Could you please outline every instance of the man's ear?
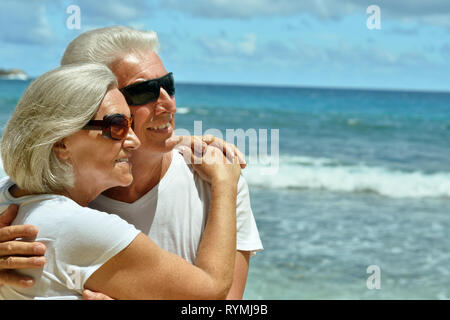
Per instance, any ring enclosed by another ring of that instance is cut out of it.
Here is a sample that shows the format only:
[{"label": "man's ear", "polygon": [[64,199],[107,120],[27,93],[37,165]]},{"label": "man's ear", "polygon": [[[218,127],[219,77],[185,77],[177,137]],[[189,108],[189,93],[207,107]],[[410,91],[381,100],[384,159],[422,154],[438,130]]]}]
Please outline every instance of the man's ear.
[{"label": "man's ear", "polygon": [[70,158],[70,152],[66,144],[66,139],[62,139],[54,144],[53,146],[53,150],[55,153],[55,154],[59,160],[66,161]]}]

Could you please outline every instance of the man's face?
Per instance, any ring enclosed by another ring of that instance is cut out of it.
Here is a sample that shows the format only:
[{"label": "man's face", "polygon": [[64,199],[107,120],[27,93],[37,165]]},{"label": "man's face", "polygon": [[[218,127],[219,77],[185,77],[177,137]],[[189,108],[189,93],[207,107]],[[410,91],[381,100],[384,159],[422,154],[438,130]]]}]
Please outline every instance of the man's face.
[{"label": "man's face", "polygon": [[[173,149],[173,143],[168,143],[168,139],[173,135],[175,125],[174,118],[176,111],[176,104],[175,97],[170,95],[161,87],[158,100],[144,105],[136,106],[130,106],[131,112],[134,119],[134,130],[141,142],[141,150],[145,150],[159,153],[168,152]],[[119,87],[120,88],[139,82],[164,76],[168,73],[158,55],[152,51],[142,54],[133,53],[126,56],[112,65],[111,69],[117,78]]]}]

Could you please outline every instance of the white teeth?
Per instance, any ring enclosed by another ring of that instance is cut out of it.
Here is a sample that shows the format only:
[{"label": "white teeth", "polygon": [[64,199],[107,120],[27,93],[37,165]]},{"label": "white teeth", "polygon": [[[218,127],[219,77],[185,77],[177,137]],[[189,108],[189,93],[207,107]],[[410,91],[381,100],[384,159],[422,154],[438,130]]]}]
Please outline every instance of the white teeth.
[{"label": "white teeth", "polygon": [[124,158],[116,160],[116,162],[128,162],[128,158]]},{"label": "white teeth", "polygon": [[166,123],[166,124],[160,126],[154,127],[149,128],[152,129],[154,130],[157,129],[162,129],[166,128],[170,126],[170,123]]}]

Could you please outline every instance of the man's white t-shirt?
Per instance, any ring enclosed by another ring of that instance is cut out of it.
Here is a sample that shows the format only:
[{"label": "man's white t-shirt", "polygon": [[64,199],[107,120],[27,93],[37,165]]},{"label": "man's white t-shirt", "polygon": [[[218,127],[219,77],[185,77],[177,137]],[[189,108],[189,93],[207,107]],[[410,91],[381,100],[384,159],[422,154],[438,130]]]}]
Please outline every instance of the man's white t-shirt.
[{"label": "man's white t-shirt", "polygon": [[[167,172],[158,184],[144,196],[132,203],[121,202],[101,195],[89,204],[91,208],[115,214],[127,221],[146,234],[162,248],[178,255],[194,264],[196,257],[196,253],[205,227],[211,200],[211,189],[209,184],[200,178],[186,162],[183,157],[178,151],[174,150],[171,164]],[[248,251],[254,253],[263,249],[251,207],[248,186],[242,175],[238,183],[237,202],[237,250]]]},{"label": "man's white t-shirt", "polygon": [[18,214],[11,225],[18,225],[31,224],[39,229],[38,237],[34,240],[46,244],[46,263],[43,268],[15,270],[20,273],[35,278],[35,284],[29,288],[17,288],[6,285],[0,286],[0,299],[80,299],[85,282],[93,273],[111,258],[128,246],[140,232],[135,227],[117,216],[81,206],[72,200],[64,196],[47,194],[41,195],[33,195],[16,198],[10,194],[9,189],[14,183],[7,177],[0,181],[0,212],[4,211],[10,203],[19,204]]}]

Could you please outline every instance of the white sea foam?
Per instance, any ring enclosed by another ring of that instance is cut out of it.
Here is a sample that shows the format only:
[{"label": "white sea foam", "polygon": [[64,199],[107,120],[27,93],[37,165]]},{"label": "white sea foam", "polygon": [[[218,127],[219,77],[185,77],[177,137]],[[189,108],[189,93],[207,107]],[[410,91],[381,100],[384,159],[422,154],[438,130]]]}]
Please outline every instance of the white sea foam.
[{"label": "white sea foam", "polygon": [[[364,165],[339,165],[331,159],[294,156],[280,156],[279,168],[277,175],[261,175],[262,170],[265,166],[257,164],[256,160],[249,159],[247,168],[242,171],[250,186],[274,189],[311,189],[344,192],[372,192],[384,196],[394,198],[450,198],[450,172],[444,172],[428,174],[419,171],[407,172],[379,167],[372,167]],[[3,169],[3,164],[0,160],[0,178],[6,175]]]},{"label": "white sea foam", "polygon": [[442,172],[431,174],[427,174],[420,171],[408,172],[381,167],[362,165],[343,165],[330,159],[293,156],[280,156],[278,173],[274,175],[260,175],[262,166],[255,161],[248,161],[249,164],[243,173],[247,180],[249,185],[273,189],[312,189],[345,192],[372,192],[384,196],[394,198],[418,198],[439,197],[450,198],[450,172]]},{"label": "white sea foam", "polygon": [[190,109],[187,107],[177,107],[177,114],[186,114],[190,112]]}]

